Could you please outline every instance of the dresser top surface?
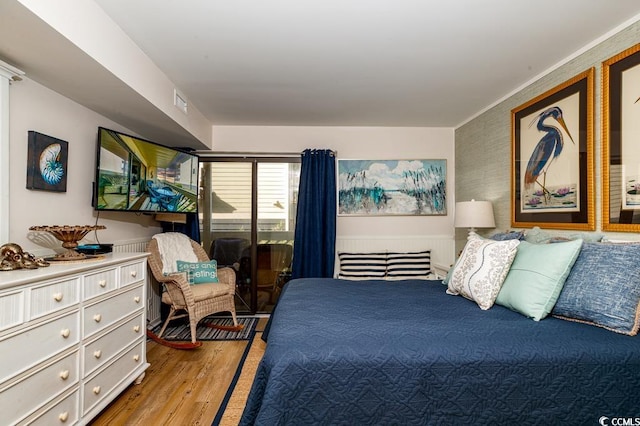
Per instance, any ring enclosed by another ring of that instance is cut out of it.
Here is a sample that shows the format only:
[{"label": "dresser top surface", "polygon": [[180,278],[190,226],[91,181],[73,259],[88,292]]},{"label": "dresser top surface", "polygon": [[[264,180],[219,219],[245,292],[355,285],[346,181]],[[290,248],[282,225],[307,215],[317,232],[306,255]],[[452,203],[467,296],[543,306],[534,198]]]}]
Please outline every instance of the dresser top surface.
[{"label": "dresser top surface", "polygon": [[82,261],[72,261],[68,262],[60,261],[52,261],[48,267],[43,267],[36,269],[22,269],[7,271],[0,271],[0,290],[5,290],[10,288],[32,283],[39,282],[78,273],[85,273],[102,268],[110,266],[146,258],[149,254],[145,252],[132,252],[130,253],[113,253]]}]

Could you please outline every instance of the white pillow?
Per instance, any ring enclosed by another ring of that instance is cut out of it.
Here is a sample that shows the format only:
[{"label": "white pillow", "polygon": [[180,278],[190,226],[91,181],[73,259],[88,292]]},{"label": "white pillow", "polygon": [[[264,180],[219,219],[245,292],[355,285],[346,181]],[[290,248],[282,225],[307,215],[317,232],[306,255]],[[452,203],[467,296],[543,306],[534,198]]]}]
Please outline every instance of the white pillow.
[{"label": "white pillow", "polygon": [[481,309],[486,310],[492,307],[495,301],[517,252],[517,247],[520,241],[516,240],[496,241],[484,239],[476,235],[471,235],[452,271],[448,284],[447,293],[454,295],[461,295],[466,298],[475,301]]}]

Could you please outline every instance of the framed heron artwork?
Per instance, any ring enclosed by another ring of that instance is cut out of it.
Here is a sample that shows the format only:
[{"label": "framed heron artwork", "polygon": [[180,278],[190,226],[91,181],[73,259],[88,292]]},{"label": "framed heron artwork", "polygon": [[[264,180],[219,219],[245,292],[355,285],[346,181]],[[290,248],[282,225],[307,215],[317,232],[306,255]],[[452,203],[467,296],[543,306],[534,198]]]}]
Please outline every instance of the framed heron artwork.
[{"label": "framed heron artwork", "polygon": [[388,215],[446,215],[446,159],[406,160],[339,160],[337,169],[338,179],[338,216]]},{"label": "framed heron artwork", "polygon": [[26,188],[31,189],[61,192],[66,192],[67,176],[68,142],[33,131],[28,131],[27,176]]},{"label": "framed heron artwork", "polygon": [[516,227],[529,227],[538,226],[543,228],[595,230],[594,189],[593,107],[594,67],[586,71],[512,110],[512,155],[511,226]]},{"label": "framed heron artwork", "polygon": [[606,231],[640,232],[640,57],[640,43],[602,62],[603,102],[602,126],[603,130],[602,168],[603,189],[602,198],[603,217],[602,228]]}]

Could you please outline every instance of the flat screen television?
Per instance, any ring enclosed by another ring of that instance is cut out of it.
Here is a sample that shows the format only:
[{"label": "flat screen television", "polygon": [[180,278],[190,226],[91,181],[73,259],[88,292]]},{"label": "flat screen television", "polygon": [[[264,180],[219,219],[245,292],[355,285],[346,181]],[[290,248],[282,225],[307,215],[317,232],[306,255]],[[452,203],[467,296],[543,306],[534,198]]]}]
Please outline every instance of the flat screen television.
[{"label": "flat screen television", "polygon": [[99,127],[98,134],[95,190],[93,196],[93,205],[96,210],[144,212],[175,212],[184,213],[197,212],[199,159],[197,155],[179,149],[171,148],[143,139],[105,128]]}]

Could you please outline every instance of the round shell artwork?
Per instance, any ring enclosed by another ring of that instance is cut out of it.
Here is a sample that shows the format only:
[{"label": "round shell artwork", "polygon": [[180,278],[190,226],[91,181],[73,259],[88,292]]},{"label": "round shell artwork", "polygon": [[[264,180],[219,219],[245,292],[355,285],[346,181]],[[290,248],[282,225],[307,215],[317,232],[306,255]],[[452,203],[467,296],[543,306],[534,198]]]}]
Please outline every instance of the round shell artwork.
[{"label": "round shell artwork", "polygon": [[41,153],[39,161],[39,165],[42,178],[49,184],[54,185],[60,182],[64,175],[64,170],[63,165],[60,161],[61,144],[55,143],[47,146]]}]

